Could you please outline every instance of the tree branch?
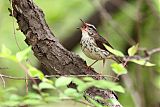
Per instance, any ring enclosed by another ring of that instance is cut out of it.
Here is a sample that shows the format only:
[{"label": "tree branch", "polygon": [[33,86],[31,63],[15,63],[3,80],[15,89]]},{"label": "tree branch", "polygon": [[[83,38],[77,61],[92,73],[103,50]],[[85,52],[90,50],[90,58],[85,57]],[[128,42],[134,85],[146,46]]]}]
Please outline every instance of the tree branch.
[{"label": "tree branch", "polygon": [[[62,46],[51,31],[46,23],[42,10],[38,8],[39,7],[35,5],[32,0],[12,0],[13,14],[13,15],[16,19],[20,29],[24,34],[26,36],[26,40],[25,40],[27,44],[32,46],[32,51],[33,49],[34,54],[41,63],[45,69],[53,75],[82,75],[80,74],[87,75],[98,75],[98,73],[93,70],[94,69],[88,70],[85,61],[75,54],[69,51]],[[108,90],[104,90],[93,87],[91,88],[90,88],[86,91],[86,95],[89,96],[94,99],[95,96],[100,96],[104,98],[105,99],[116,99],[115,95]],[[119,103],[117,104],[112,104],[108,102],[104,105],[115,107],[122,107]],[[96,76],[95,79],[101,79],[101,77]]]},{"label": "tree branch", "polygon": [[[62,76],[68,77],[98,77],[96,76],[100,77],[104,77],[111,78],[118,80],[119,79],[115,77],[110,75],[64,75]],[[40,79],[37,77],[32,78],[32,79],[30,78],[20,77],[11,76],[2,74],[0,74],[0,77],[11,79],[15,80],[32,80],[33,79],[35,80],[39,79],[38,80]],[[43,77],[48,78],[54,78],[59,77],[62,75],[46,75]]]}]

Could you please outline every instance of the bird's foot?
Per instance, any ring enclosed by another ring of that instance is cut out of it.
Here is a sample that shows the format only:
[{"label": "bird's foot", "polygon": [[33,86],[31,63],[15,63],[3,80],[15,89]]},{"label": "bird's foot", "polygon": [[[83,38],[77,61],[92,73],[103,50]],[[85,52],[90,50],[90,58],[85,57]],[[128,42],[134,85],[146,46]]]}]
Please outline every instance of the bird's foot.
[{"label": "bird's foot", "polygon": [[87,66],[86,70],[87,68],[87,71],[93,70],[94,69],[90,66]]},{"label": "bird's foot", "polygon": [[99,75],[101,80],[103,77],[103,71],[100,71]]}]

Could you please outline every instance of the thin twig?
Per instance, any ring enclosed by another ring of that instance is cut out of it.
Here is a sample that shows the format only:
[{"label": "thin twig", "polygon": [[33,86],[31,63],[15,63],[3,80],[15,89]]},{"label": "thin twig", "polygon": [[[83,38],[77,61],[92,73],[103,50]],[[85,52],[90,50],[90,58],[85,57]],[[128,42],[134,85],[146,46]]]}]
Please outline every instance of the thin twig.
[{"label": "thin twig", "polygon": [[5,88],[5,81],[3,77],[4,76],[0,74],[0,77],[3,83],[3,87]]},{"label": "thin twig", "polygon": [[[63,76],[70,77],[98,77],[96,76],[104,77],[108,77],[116,79],[119,79],[113,76],[107,75],[45,75],[45,78],[50,78]],[[26,80],[26,79],[27,78],[22,77],[18,77],[6,75],[0,74],[3,78],[6,78],[16,80]],[[32,79],[28,78],[27,79],[27,80],[31,80],[34,79],[35,80],[40,78],[36,77],[32,77]]]},{"label": "thin twig", "polygon": [[150,55],[160,52],[160,48],[157,48],[153,49],[149,51],[148,52],[149,56]]},{"label": "thin twig", "polygon": [[23,49],[21,49],[16,36],[15,25],[13,14],[13,13],[12,0],[11,0],[10,4],[11,8],[11,13],[12,17],[11,15],[12,19],[12,23],[13,29],[13,34],[16,44],[20,51]]},{"label": "thin twig", "polygon": [[25,74],[25,78],[26,90],[26,94],[28,94],[28,79],[27,81],[28,77],[27,73]]},{"label": "thin twig", "polygon": [[[20,63],[18,63],[20,66],[24,71],[26,76],[23,80],[27,81],[26,82],[26,87],[28,87],[28,80],[30,80],[36,85],[38,86],[37,82],[34,80],[36,79],[32,79],[34,78],[29,75],[29,71],[26,66]],[[40,90],[39,91],[38,89],[39,93],[41,93]],[[29,90],[26,88],[27,89],[26,92]],[[29,76],[29,79],[28,78]]]},{"label": "thin twig", "polygon": [[[46,78],[50,78],[63,76],[70,77],[98,77],[96,76],[101,77],[106,77],[118,79],[118,78],[115,77],[110,75],[45,75]],[[25,78],[23,77],[17,77],[6,75],[0,74],[0,76],[3,76],[1,77],[11,79],[18,80],[25,80]],[[152,55],[158,52],[160,52],[160,48],[156,48],[154,49],[149,50],[151,51],[147,51],[149,55]],[[140,59],[143,57],[137,56],[134,56],[130,57],[131,59],[136,58],[136,59]],[[144,48],[140,48],[141,51],[147,50]],[[36,80],[35,79],[40,79],[37,77],[38,78],[34,77],[34,78],[32,76],[32,79]],[[27,80],[31,80],[29,77]],[[127,55],[126,59],[128,57]]]}]

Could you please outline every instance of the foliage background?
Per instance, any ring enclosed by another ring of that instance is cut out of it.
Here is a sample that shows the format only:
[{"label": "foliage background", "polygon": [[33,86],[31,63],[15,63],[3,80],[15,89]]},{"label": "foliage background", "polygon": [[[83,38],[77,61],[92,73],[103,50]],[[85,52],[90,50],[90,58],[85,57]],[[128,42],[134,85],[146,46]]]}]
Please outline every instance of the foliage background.
[{"label": "foliage background", "polygon": [[[126,34],[135,41],[137,38],[141,48],[146,48],[149,50],[155,48],[160,47],[160,11],[160,0],[127,0],[123,5],[120,10],[112,15],[112,20],[107,20],[103,17],[103,24],[97,26],[100,33],[105,38],[117,49],[122,51],[126,54],[126,48],[130,47],[127,42],[128,38]],[[96,4],[96,0],[69,0],[67,3],[66,0],[35,0],[34,2],[44,11],[46,20],[52,30],[56,36],[61,42],[73,34],[77,29],[75,28],[81,25],[80,18],[86,20],[98,9]],[[151,61],[157,65],[154,67],[148,67],[140,66],[135,64],[129,63],[128,68],[128,75],[131,81],[126,81],[132,88],[127,88],[123,81],[118,81],[126,88],[126,92],[123,94],[119,94],[119,99],[124,107],[134,107],[138,105],[138,103],[142,103],[142,107],[156,107],[160,106],[160,98],[159,100],[160,92],[160,53],[151,56]],[[23,34],[19,31],[15,30],[18,26],[16,22],[13,18],[9,16],[8,8],[10,7],[9,1],[5,0],[1,0],[0,3],[0,47],[4,45],[12,50],[13,54],[17,52],[21,49],[25,49],[27,46],[25,42],[24,43],[25,38]],[[18,76],[24,76],[23,70],[16,64],[0,57],[0,67],[6,67],[10,69],[0,70],[0,73],[9,75]],[[5,79],[6,83],[6,88],[3,88],[3,85],[1,84],[0,92],[4,90],[8,87],[15,87],[19,90],[17,94],[25,94],[25,82],[23,81]],[[88,58],[81,52],[79,44],[72,50],[86,60],[88,64],[94,62]],[[37,67],[39,66],[35,57],[31,52],[29,59],[33,65]],[[64,101],[63,103],[52,104],[58,107],[63,106],[67,104],[75,106],[73,102]],[[100,71],[102,66],[102,62],[100,61],[93,67],[98,71]],[[124,33],[118,33],[111,23],[115,22],[119,26],[119,30]],[[138,94],[140,97],[140,102],[135,102],[136,97],[132,97],[133,94]],[[109,66],[106,66],[105,70],[108,74],[111,70]],[[148,5],[146,1],[151,1],[152,6]],[[20,49],[18,47],[16,41],[18,42]],[[106,0],[101,0],[102,2],[106,2]],[[14,32],[16,33],[16,37],[14,36]],[[83,105],[76,105],[77,106],[85,106]],[[152,7],[154,7],[154,12]],[[126,35],[121,35],[125,33]],[[108,64],[111,62],[109,60]],[[1,99],[1,93],[0,96]]]}]

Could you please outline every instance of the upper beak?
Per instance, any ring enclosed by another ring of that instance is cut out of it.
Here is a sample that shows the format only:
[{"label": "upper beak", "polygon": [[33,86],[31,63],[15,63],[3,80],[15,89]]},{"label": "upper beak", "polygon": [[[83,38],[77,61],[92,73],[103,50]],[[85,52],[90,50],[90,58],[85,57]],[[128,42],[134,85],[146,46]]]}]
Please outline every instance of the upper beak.
[{"label": "upper beak", "polygon": [[86,23],[81,19],[80,19],[84,27],[85,25],[86,27]]},{"label": "upper beak", "polygon": [[80,19],[83,25],[82,27],[77,27],[77,29],[81,29],[81,30],[85,28],[87,26],[85,22],[81,19]]},{"label": "upper beak", "polygon": [[78,29],[84,30],[87,26],[85,22],[81,19],[80,19],[83,25]]}]

